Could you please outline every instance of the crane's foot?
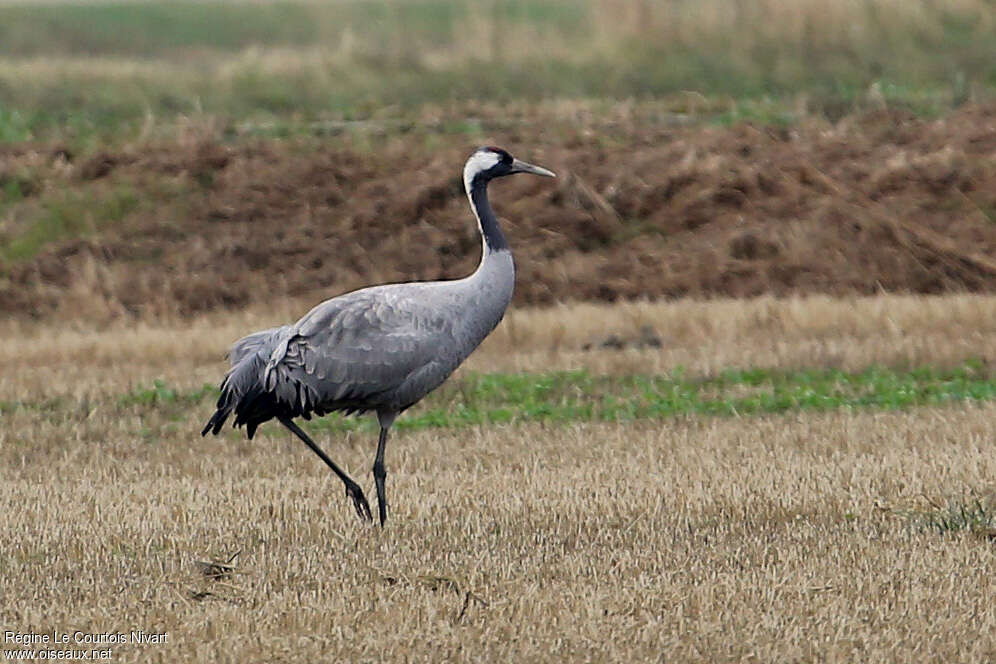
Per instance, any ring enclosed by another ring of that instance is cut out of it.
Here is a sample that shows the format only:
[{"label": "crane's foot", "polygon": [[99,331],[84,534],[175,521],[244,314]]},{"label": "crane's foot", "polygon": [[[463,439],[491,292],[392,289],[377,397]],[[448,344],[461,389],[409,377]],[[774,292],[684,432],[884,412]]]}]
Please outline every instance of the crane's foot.
[{"label": "crane's foot", "polygon": [[371,509],[365,497],[361,488],[355,483],[346,482],[346,495],[352,500],[355,511],[360,518],[365,521],[372,521],[372,514]]}]

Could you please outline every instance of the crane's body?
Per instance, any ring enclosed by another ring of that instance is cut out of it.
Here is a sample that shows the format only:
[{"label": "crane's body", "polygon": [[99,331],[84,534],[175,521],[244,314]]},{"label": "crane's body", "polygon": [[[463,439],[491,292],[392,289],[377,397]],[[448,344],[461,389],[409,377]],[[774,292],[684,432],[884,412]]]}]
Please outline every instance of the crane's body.
[{"label": "crane's body", "polygon": [[249,439],[263,422],[276,418],[315,451],[344,482],[360,518],[372,518],[362,490],[292,421],[297,417],[321,416],[334,411],[349,413],[376,412],[381,428],[374,473],[377,485],[381,525],[386,519],[384,451],[388,431],[396,416],[442,384],[499,323],[513,295],[515,263],[487,200],[487,182],[493,178],[521,171],[552,177],[552,172],[516,160],[499,148],[481,148],[470,157],[464,171],[465,187],[482,234],[482,257],[478,269],[468,277],[455,280],[379,285],[355,291],[322,302],[293,324],[250,334],[234,344],[229,353],[231,368],[222,383],[217,409],[201,433],[218,433],[231,413],[235,414],[234,426],[245,425]]},{"label": "crane's body", "polygon": [[506,251],[486,262],[471,276],[461,280],[383,285],[358,290],[321,303],[294,324],[252,334],[236,342],[231,351],[232,371],[226,380],[226,391],[234,401],[235,425],[245,424],[251,439],[258,425],[275,417],[321,416],[331,411],[401,413],[441,384],[499,323],[512,296],[514,270],[510,254]]}]

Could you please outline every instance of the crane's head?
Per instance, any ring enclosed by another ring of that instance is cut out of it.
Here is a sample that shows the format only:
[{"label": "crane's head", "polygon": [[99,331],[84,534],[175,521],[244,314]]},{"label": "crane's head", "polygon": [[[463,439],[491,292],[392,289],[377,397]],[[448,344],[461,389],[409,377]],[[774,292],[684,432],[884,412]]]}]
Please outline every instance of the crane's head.
[{"label": "crane's head", "polygon": [[505,150],[497,147],[490,146],[478,148],[467,160],[464,170],[464,182],[468,194],[475,185],[485,184],[492,179],[516,173],[529,173],[549,177],[556,177],[552,171],[516,159]]}]

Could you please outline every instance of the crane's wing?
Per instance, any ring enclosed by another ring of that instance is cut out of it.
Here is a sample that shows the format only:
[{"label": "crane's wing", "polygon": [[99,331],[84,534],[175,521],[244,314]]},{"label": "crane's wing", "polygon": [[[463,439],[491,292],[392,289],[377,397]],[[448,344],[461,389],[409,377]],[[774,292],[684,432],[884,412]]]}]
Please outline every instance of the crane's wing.
[{"label": "crane's wing", "polygon": [[[452,317],[445,316],[445,309],[416,284],[399,287],[381,287],[354,292],[322,303],[280,335],[268,359],[263,379],[263,388],[280,404],[305,417],[313,411],[322,414],[331,410],[365,410],[401,389],[427,392],[437,386],[449,372],[444,370],[436,383],[430,385],[440,371],[439,366],[457,344]],[[413,381],[423,380],[426,384],[411,386]]]},{"label": "crane's wing", "polygon": [[262,352],[268,356],[282,335],[288,331],[291,326],[285,325],[253,333],[235,342],[228,351],[228,359],[233,367],[248,355],[257,352]]}]

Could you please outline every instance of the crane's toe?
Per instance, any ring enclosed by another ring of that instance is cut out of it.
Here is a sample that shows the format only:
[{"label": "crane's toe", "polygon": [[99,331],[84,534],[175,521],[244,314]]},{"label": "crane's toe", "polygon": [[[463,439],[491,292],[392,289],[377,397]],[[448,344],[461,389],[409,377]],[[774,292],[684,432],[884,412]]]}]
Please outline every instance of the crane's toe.
[{"label": "crane's toe", "polygon": [[361,488],[356,483],[346,483],[346,494],[352,501],[357,514],[362,520],[368,521],[372,521],[372,514],[371,509],[365,497]]}]

